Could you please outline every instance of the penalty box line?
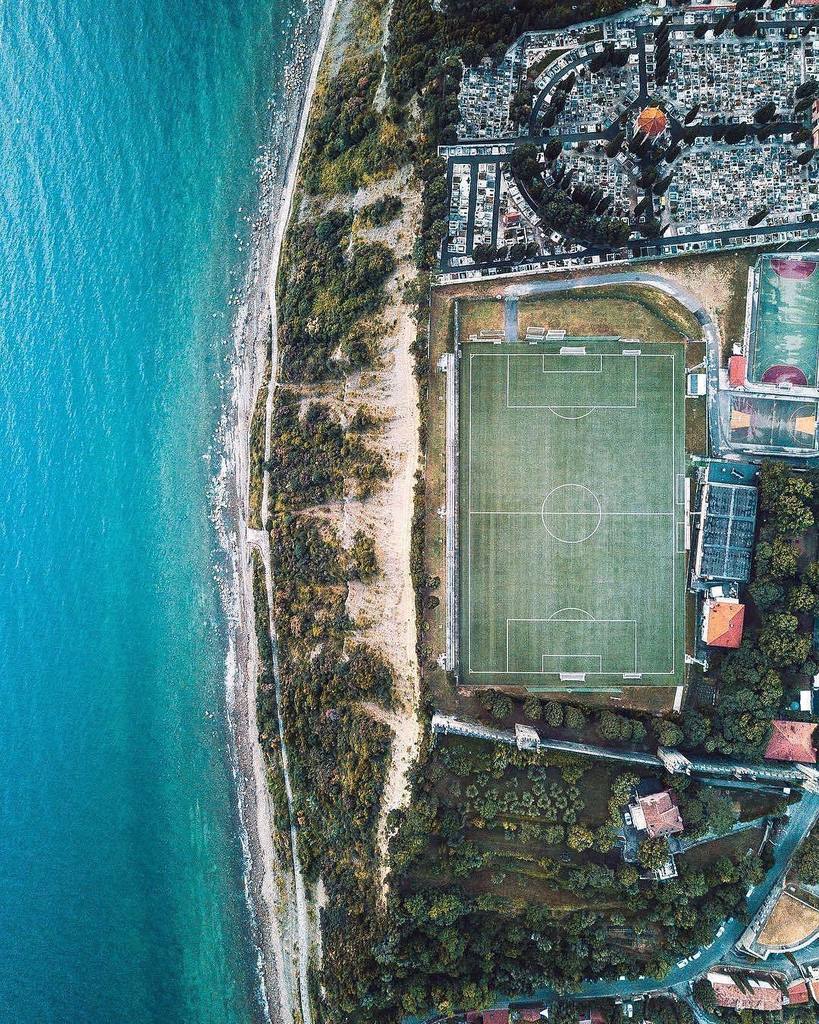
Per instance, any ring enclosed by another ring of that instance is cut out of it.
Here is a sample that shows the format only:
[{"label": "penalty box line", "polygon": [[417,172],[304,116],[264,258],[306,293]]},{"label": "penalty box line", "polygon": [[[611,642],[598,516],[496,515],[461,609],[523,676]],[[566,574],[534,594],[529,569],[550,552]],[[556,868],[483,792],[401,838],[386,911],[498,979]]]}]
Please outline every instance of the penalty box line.
[{"label": "penalty box line", "polygon": [[[633,633],[633,644],[634,666],[633,673],[624,673],[637,675],[639,671],[637,667],[638,660],[637,621],[633,619],[599,619],[592,617],[579,619],[575,618],[570,619],[564,618],[559,619],[547,618],[512,618],[506,617],[506,668],[504,673],[479,672],[475,674],[502,674],[527,675],[560,674],[555,672],[548,673],[543,670],[543,658],[550,657],[570,658],[575,657],[598,657],[600,661],[600,672],[587,674],[612,675],[622,675],[622,672],[602,672],[602,655],[575,655],[568,652],[560,654],[550,655],[541,654],[541,670],[510,670],[509,666],[510,656],[510,623],[520,622],[525,623],[572,623],[618,624],[622,625],[631,624]],[[582,611],[587,615],[591,614],[578,607],[577,611]]]},{"label": "penalty box line", "polygon": [[[602,359],[607,358],[627,358],[632,360],[633,366],[633,403],[629,405],[599,404],[590,405],[586,404],[559,405],[553,404],[518,404],[510,402],[510,382],[512,353],[506,353],[506,409],[539,409],[552,410],[573,409],[602,410],[633,410],[638,408],[637,360],[641,356],[633,355],[628,355],[621,353],[604,353],[598,354],[601,361],[601,371],[581,371],[577,370],[555,371],[547,371],[543,368],[545,364],[545,354],[541,354],[542,364],[541,373],[549,373],[569,375],[590,374],[602,373]],[[515,353],[513,358],[520,359],[528,359],[537,358],[537,354]],[[658,357],[662,354],[646,354],[647,357]],[[500,353],[484,353],[488,355],[503,355]]]}]

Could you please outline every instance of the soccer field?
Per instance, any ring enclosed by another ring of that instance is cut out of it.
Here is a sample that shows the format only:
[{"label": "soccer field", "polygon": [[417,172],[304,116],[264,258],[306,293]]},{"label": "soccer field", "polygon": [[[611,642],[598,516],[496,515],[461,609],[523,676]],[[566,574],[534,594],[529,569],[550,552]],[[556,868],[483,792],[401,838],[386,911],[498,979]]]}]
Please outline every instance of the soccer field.
[{"label": "soccer field", "polygon": [[459,429],[459,659],[461,683],[472,686],[522,686],[532,690],[619,690],[625,685],[677,686],[684,677],[684,345],[586,342],[584,354],[560,354],[560,343],[518,344],[471,343],[463,346],[460,364]]}]

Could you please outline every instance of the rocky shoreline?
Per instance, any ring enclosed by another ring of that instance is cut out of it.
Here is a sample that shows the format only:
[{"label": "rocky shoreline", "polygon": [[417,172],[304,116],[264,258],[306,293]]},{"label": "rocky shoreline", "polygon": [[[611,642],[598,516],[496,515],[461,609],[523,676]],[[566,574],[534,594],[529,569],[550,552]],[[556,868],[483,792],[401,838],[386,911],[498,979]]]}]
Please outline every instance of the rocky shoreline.
[{"label": "rocky shoreline", "polygon": [[[231,299],[236,307],[230,387],[221,427],[222,462],[216,483],[217,498],[215,516],[227,564],[223,595],[229,637],[226,671],[227,711],[242,833],[246,892],[251,912],[254,944],[257,950],[260,987],[260,1019],[290,1024],[300,1003],[298,960],[300,951],[292,866],[281,862],[273,843],[273,811],[267,785],[267,770],[256,723],[256,691],[259,662],[255,631],[251,565],[251,555],[257,531],[249,530],[249,452],[251,419],[259,391],[270,371],[273,386],[268,389],[266,443],[269,447],[270,418],[277,366],[275,287],[280,250],[293,198],[299,160],[317,71],[335,9],[334,0],[310,1],[293,37],[281,95],[282,105],[272,120],[270,145],[261,159],[259,209],[253,228],[251,257],[243,291]],[[267,504],[267,484],[265,480],[263,510]]]}]

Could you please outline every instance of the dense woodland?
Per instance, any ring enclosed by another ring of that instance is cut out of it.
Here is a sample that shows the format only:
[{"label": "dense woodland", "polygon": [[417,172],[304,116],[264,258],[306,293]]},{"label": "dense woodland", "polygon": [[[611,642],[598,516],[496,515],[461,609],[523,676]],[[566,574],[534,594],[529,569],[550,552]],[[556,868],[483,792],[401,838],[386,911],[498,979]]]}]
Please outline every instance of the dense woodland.
[{"label": "dense woodland", "polygon": [[[376,986],[381,999],[390,994],[405,1014],[433,1005],[445,1010],[471,1003],[484,1004],[493,992],[528,994],[547,986],[557,991],[573,991],[585,977],[615,977],[625,972],[662,976],[679,956],[710,940],[725,917],[742,913],[748,881],[761,878],[765,865],[745,844],[700,859],[678,858],[679,878],[660,884],[640,877],[653,863],[625,864],[613,828],[636,783],[659,783],[561,755],[532,754],[460,740],[439,743],[416,775],[415,798],[393,843],[394,890],[390,902],[389,935],[376,955],[394,974],[388,991]],[[736,813],[732,807],[720,825],[730,828]],[[703,805],[703,793],[694,792],[687,803]]]},{"label": "dense woodland", "polygon": [[771,735],[771,720],[782,715],[809,720],[810,716],[786,711],[802,684],[818,670],[812,637],[813,617],[819,597],[819,564],[816,560],[816,535],[814,524],[819,505],[816,474],[796,473],[781,463],[769,462],[761,470],[759,524],[752,578],[745,596],[750,608],[741,648],[713,658],[711,673],[717,682],[718,696],[715,707],[689,711],[682,716],[683,746],[749,759],[760,758]]}]

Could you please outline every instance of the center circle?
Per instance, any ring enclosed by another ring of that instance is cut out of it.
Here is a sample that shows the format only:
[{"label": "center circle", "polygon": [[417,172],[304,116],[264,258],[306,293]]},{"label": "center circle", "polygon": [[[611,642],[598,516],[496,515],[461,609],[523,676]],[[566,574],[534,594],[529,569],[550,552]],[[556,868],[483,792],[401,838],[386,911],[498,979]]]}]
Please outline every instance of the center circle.
[{"label": "center circle", "polygon": [[544,528],[549,536],[562,543],[577,544],[589,539],[598,529],[602,520],[602,506],[596,494],[584,485],[566,484],[552,489],[545,497],[542,505],[541,516]]}]

